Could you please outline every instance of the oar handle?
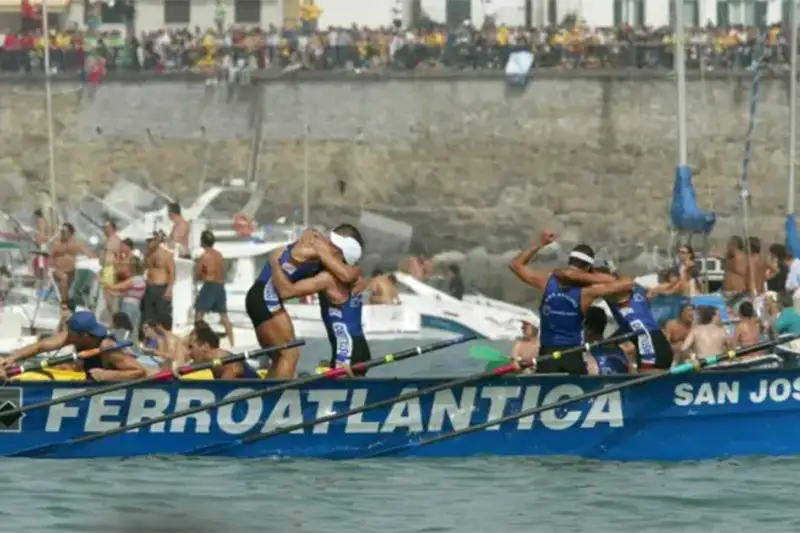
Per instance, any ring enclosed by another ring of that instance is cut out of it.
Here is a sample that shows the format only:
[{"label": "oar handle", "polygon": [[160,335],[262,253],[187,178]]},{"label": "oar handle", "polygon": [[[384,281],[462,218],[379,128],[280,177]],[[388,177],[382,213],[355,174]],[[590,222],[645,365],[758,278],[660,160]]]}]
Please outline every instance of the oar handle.
[{"label": "oar handle", "polygon": [[800,338],[800,334],[787,334],[778,337],[778,338],[765,341],[752,345],[701,359],[680,364],[670,369],[669,373],[673,375],[679,375],[705,368],[746,355],[772,348],[781,344],[787,343]]},{"label": "oar handle", "polygon": [[9,378],[14,377],[27,372],[42,370],[63,364],[90,358],[110,352],[126,348],[133,344],[129,340],[109,347],[99,348],[95,348],[67,354],[57,355],[42,361],[30,363],[24,363],[10,369],[6,374]]},{"label": "oar handle", "polygon": [[173,379],[176,375],[181,376],[194,373],[205,370],[217,368],[233,363],[259,358],[270,354],[279,350],[289,349],[302,346],[306,344],[305,340],[299,339],[277,347],[269,347],[263,348],[253,351],[247,351],[229,355],[206,362],[192,364],[183,366],[178,368],[174,371],[167,369],[158,372],[151,377],[153,381],[164,381]]}]

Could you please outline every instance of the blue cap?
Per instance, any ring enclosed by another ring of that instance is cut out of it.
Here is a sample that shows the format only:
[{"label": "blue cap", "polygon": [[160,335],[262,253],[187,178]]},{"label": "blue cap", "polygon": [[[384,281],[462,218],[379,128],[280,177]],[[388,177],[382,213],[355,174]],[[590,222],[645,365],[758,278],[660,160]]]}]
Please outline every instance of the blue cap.
[{"label": "blue cap", "polygon": [[99,338],[103,338],[108,336],[108,331],[106,327],[99,323],[93,313],[86,311],[79,311],[72,314],[72,315],[67,322],[67,327],[69,331],[77,333],[84,333]]}]

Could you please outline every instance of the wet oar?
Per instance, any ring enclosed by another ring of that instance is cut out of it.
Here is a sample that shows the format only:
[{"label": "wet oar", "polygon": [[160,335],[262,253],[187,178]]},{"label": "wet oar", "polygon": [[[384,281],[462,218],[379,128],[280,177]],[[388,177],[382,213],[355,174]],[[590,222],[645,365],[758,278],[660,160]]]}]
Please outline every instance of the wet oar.
[{"label": "wet oar", "polygon": [[[271,431],[264,433],[251,434],[230,442],[205,446],[186,452],[185,455],[199,455],[212,454],[231,447],[257,442],[272,437],[344,418],[367,411],[391,405],[401,401],[406,401],[440,391],[468,384],[477,381],[513,373],[532,364],[521,361],[519,365],[512,363],[489,370],[419,390],[406,393],[399,396],[383,400],[339,413],[335,413],[311,420],[277,428]],[[601,345],[623,342],[639,335],[638,331],[602,340],[598,342],[579,346],[539,357],[537,361],[543,361],[551,359],[560,359],[562,356],[582,352]]]},{"label": "wet oar", "polygon": [[575,403],[589,400],[610,393],[642,385],[665,377],[685,374],[712,366],[722,362],[770,348],[800,338],[800,334],[789,334],[776,339],[759,343],[743,348],[726,352],[700,360],[677,365],[671,369],[660,372],[646,374],[640,377],[614,385],[538,407],[524,410],[506,416],[426,439],[368,453],[358,457],[363,458],[379,457],[394,454],[413,447],[422,447],[479,431],[523,418],[530,417]]},{"label": "wet oar", "polygon": [[[192,415],[198,413],[243,401],[298,387],[315,382],[346,376],[348,372],[343,368],[336,368],[319,375],[311,375],[300,379],[290,380],[275,386],[234,396],[215,402],[175,412],[106,431],[88,435],[78,438],[19,451],[5,456],[39,456],[57,447],[81,444],[90,442],[117,434]],[[382,358],[352,365],[352,370],[357,372],[411,358],[427,353],[453,346],[476,339],[476,334],[455,339],[415,347],[392,354],[387,354]]]},{"label": "wet oar", "polygon": [[28,372],[44,370],[51,367],[94,357],[101,354],[126,348],[132,345],[132,342],[123,342],[110,347],[102,348],[97,348],[66,354],[56,355],[42,361],[26,362],[10,369],[6,373],[7,378],[12,378]]},{"label": "wet oar", "polygon": [[218,368],[229,364],[258,358],[280,350],[301,346],[305,344],[305,340],[298,340],[281,346],[269,347],[252,352],[246,352],[229,355],[206,362],[183,366],[176,369],[165,369],[151,375],[134,380],[117,382],[104,386],[87,389],[34,404],[24,405],[16,409],[5,411],[0,414],[0,419],[7,417],[12,418],[27,412],[81,399],[88,398],[152,382],[171,380],[177,376],[181,376],[208,369]]}]

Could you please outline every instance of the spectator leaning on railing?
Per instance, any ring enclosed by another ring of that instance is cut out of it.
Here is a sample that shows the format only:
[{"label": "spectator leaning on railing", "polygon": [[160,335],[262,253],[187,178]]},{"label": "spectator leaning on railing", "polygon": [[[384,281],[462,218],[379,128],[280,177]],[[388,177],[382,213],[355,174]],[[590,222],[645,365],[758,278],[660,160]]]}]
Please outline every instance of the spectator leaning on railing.
[{"label": "spectator leaning on railing", "polygon": [[[453,29],[425,19],[417,28],[384,27],[380,28],[339,27],[317,30],[321,10],[313,1],[304,0],[299,19],[301,31],[291,28],[246,29],[231,27],[222,32],[226,15],[224,5],[218,4],[215,16],[216,29],[169,29],[132,36],[119,31],[102,32],[90,29],[50,32],[51,65],[54,71],[84,71],[87,56],[102,57],[108,70],[147,70],[158,71],[192,69],[215,72],[227,65],[245,66],[249,69],[365,69],[378,68],[411,69],[415,68],[502,69],[511,51],[523,47],[535,52],[537,68],[673,68],[673,37],[670,28],[591,28],[577,20],[561,26],[528,29],[495,24],[490,20],[479,29],[467,22]],[[746,68],[752,65],[758,30],[753,28],[705,28],[690,29],[687,36],[687,68],[724,69]],[[45,43],[40,31],[26,33],[7,33],[0,41],[0,70],[9,72],[42,70]],[[786,66],[789,58],[789,40],[784,29],[777,25],[770,28],[764,60],[771,67]]]}]

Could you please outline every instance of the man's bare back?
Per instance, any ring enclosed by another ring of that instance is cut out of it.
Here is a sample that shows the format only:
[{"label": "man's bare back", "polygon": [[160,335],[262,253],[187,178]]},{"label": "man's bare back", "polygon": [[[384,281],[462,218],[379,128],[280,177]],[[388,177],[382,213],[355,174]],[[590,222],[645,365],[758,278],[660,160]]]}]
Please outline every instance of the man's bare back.
[{"label": "man's bare back", "polygon": [[388,275],[379,274],[373,276],[369,283],[370,296],[369,297],[369,303],[377,305],[392,305],[400,303],[397,290]]},{"label": "man's bare back", "polygon": [[[736,326],[734,337],[734,341],[737,347],[745,347],[759,342],[761,335],[761,324],[758,319],[750,318],[742,319]],[[762,355],[763,351],[752,355]]]},{"label": "man's bare back", "polygon": [[723,282],[723,292],[742,293],[747,292],[748,283],[746,278],[749,269],[747,257],[742,250],[730,250],[728,254],[725,269],[725,274]]},{"label": "man's bare back", "polygon": [[714,324],[707,324],[697,326],[693,329],[685,341],[682,347],[682,351],[692,359],[701,359],[719,354],[728,350],[734,348],[732,339],[728,335],[724,327]]},{"label": "man's bare back", "polygon": [[218,250],[208,247],[198,261],[197,270],[197,277],[199,281],[220,283],[224,281],[224,260],[222,255]]}]

